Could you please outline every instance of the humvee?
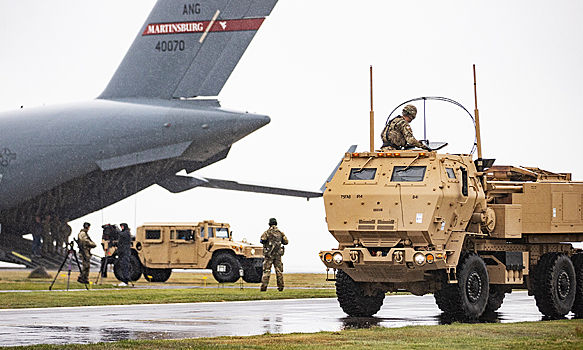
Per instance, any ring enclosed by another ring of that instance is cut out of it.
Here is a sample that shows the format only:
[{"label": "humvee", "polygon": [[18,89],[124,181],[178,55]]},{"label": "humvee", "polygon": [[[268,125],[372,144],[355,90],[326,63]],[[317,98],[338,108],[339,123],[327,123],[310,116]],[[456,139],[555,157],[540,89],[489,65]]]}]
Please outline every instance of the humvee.
[{"label": "humvee", "polygon": [[[371,316],[379,310],[387,292],[408,291],[415,295],[433,293],[437,304],[444,314],[461,320],[478,318],[485,312],[493,312],[500,307],[506,294],[515,289],[525,289],[534,296],[540,312],[550,318],[560,318],[572,311],[576,317],[583,317],[583,254],[570,243],[583,241],[583,183],[571,181],[571,174],[546,171],[535,167],[493,166],[493,160],[482,159],[478,141],[478,160],[469,154],[447,154],[421,149],[355,152],[346,152],[334,176],[326,185],[324,199],[328,229],[338,242],[338,248],[319,252],[322,262],[335,273],[337,297],[343,311],[352,316]],[[479,119],[476,117],[476,129],[479,136]]]},{"label": "humvee", "polygon": [[[207,220],[198,223],[146,223],[138,227],[136,235],[132,242],[130,262],[130,281],[137,281],[142,274],[147,281],[158,282],[164,282],[168,280],[173,269],[211,269],[214,277],[218,282],[223,283],[236,282],[241,276],[246,283],[259,283],[262,277],[263,255],[263,246],[251,244],[245,240],[238,242],[233,240],[229,223],[217,223],[211,220]],[[116,251],[117,239],[112,225],[104,225],[104,231],[102,243],[106,256],[103,264],[114,264],[113,270],[117,279],[121,281],[121,269]],[[102,267],[102,273],[107,270]]]}]

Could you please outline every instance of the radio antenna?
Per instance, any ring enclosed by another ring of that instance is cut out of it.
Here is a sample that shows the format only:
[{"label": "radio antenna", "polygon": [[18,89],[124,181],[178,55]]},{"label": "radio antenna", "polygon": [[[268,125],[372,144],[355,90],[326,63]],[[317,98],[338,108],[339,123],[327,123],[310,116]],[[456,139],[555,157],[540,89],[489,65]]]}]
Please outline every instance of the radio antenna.
[{"label": "radio antenna", "polygon": [[371,108],[370,113],[370,152],[374,152],[374,120],[373,99],[373,68],[371,64],[370,69],[370,104]]},{"label": "radio antenna", "polygon": [[[479,114],[477,100],[477,91],[476,74],[476,70],[475,65],[474,63],[473,68],[474,85],[475,107],[475,123],[476,141],[478,160],[478,164],[480,164],[481,166],[482,157],[481,142],[480,131]],[[482,171],[481,169],[477,171]]]}]

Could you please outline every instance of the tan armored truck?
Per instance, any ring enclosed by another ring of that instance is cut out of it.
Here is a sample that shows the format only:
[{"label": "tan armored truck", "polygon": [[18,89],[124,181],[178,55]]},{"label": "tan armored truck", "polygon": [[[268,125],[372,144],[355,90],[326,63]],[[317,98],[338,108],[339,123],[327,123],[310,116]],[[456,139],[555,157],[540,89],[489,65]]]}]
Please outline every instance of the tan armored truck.
[{"label": "tan armored truck", "polygon": [[[207,220],[198,223],[147,223],[137,228],[137,232],[132,244],[130,263],[130,280],[135,281],[139,279],[142,274],[148,281],[157,282],[164,282],[168,280],[173,269],[211,269],[214,277],[218,282],[223,283],[236,282],[241,276],[246,283],[259,283],[262,277],[263,255],[263,246],[251,244],[245,240],[238,242],[233,240],[229,223],[217,223],[211,220]],[[121,268],[117,258],[116,249],[117,239],[115,233],[115,226],[105,224],[102,244],[107,257],[105,264],[113,264],[115,277],[121,281]]]},{"label": "tan armored truck", "polygon": [[383,151],[347,152],[324,190],[324,201],[328,228],[339,244],[338,248],[319,252],[321,259],[328,269],[334,269],[338,299],[343,311],[352,316],[371,316],[381,308],[386,292],[408,291],[416,295],[433,293],[437,304],[444,313],[461,320],[477,318],[485,312],[493,312],[501,306],[505,295],[515,289],[527,289],[535,298],[540,312],[549,318],[560,318],[572,311],[576,317],[583,317],[583,254],[570,243],[583,241],[583,183],[571,181],[571,174],[550,172],[535,168],[507,166],[492,166],[492,160],[481,159],[481,151],[478,147],[479,159],[473,160],[471,155],[441,153],[419,149]]}]

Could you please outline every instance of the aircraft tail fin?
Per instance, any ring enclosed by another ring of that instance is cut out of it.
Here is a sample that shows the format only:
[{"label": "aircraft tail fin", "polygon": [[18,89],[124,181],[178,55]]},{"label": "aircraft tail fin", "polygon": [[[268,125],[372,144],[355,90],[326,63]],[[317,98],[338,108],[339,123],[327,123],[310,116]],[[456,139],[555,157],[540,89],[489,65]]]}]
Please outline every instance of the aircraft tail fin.
[{"label": "aircraft tail fin", "polygon": [[159,0],[156,4],[135,40],[106,88],[99,98],[105,99],[128,98],[149,98],[166,99],[201,96],[217,96],[264,20],[271,12],[278,0],[213,0],[197,3],[193,2],[169,0]]}]

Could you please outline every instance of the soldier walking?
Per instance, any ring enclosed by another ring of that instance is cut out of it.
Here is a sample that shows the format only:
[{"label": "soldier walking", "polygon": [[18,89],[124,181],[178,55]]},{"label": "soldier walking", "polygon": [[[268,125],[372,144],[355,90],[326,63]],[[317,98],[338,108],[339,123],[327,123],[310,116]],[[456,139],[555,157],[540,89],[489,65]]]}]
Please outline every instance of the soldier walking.
[{"label": "soldier walking", "polygon": [[82,261],[82,270],[77,280],[80,283],[85,284],[89,283],[90,261],[91,253],[91,249],[96,247],[96,244],[93,242],[88,234],[88,231],[91,225],[86,221],[78,235],[78,241],[79,249]]},{"label": "soldier walking", "polygon": [[284,254],[284,249],[283,245],[287,245],[289,243],[284,233],[277,228],[277,221],[274,217],[269,220],[269,229],[262,234],[260,241],[263,245],[264,260],[261,291],[266,291],[268,286],[271,273],[271,266],[273,265],[276,274],[278,290],[282,292],[284,288],[283,269],[281,258]]}]

